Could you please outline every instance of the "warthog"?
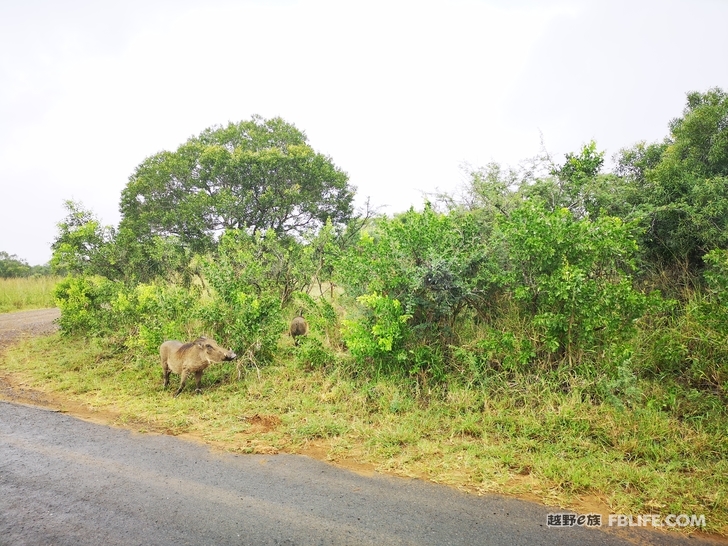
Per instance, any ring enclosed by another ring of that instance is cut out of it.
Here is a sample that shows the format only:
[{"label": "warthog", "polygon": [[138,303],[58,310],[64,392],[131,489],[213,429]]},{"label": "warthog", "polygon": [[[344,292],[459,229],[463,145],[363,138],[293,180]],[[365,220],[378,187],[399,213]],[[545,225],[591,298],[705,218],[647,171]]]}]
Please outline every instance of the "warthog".
[{"label": "warthog", "polygon": [[237,356],[234,352],[220,347],[214,340],[204,337],[200,337],[192,342],[184,343],[174,340],[163,342],[160,347],[160,354],[164,377],[164,389],[168,386],[170,373],[180,374],[180,385],[174,395],[178,396],[183,389],[187,377],[190,373],[194,374],[196,381],[196,392],[200,392],[200,383],[204,370],[212,363],[232,360]]},{"label": "warthog", "polygon": [[306,321],[303,317],[303,310],[301,309],[298,315],[292,321],[290,327],[289,332],[294,341],[294,345],[298,346],[298,337],[301,336],[306,335],[308,331],[308,325]]}]

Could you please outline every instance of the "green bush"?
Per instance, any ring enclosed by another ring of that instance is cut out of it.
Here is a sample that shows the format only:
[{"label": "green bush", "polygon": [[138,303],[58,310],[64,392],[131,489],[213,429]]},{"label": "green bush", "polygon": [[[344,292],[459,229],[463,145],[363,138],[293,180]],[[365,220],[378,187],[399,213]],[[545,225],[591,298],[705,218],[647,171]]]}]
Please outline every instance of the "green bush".
[{"label": "green bush", "polygon": [[122,288],[121,284],[109,280],[103,277],[92,276],[84,277],[68,277],[60,281],[56,286],[54,293],[57,305],[61,310],[60,327],[63,334],[77,334],[95,336],[108,335],[114,333],[114,323],[110,316],[112,307],[111,303]]},{"label": "green bush", "polygon": [[482,227],[473,215],[436,212],[428,202],[421,213],[412,209],[392,219],[380,218],[371,233],[363,233],[357,245],[350,249],[337,263],[337,280],[353,297],[376,293],[401,303],[405,314],[411,315],[411,326],[428,339],[449,341],[455,321],[464,308],[480,306],[486,296],[483,285],[488,283],[490,276],[481,274],[490,261],[486,243],[481,239]]},{"label": "green bush", "polygon": [[319,339],[315,337],[307,336],[301,340],[300,344],[295,356],[297,362],[305,369],[325,369],[334,366],[340,362],[339,357]]},{"label": "green bush", "polygon": [[378,372],[389,372],[406,366],[407,358],[406,344],[412,333],[407,324],[412,316],[403,312],[402,305],[399,300],[375,293],[361,296],[356,300],[365,308],[365,315],[356,320],[343,320],[343,338],[353,357],[359,363],[373,368]]},{"label": "green bush", "polygon": [[55,291],[56,302],[61,310],[60,326],[63,333],[67,334],[106,337],[117,344],[146,353],[154,353],[165,339],[176,338],[186,339],[188,332],[188,325],[194,318],[199,298],[199,290],[185,288],[171,284],[140,284],[133,286],[101,277],[67,277],[58,284]]},{"label": "green bush", "polygon": [[531,317],[540,334],[539,352],[543,358],[568,361],[570,366],[592,356],[615,342],[629,338],[634,333],[634,322],[645,311],[646,297],[632,286],[633,258],[637,248],[628,226],[616,218],[601,216],[595,220],[575,217],[567,208],[549,212],[536,203],[528,202],[499,221],[497,235],[504,259],[500,281],[502,289],[512,294],[515,301],[520,302],[524,317]]},{"label": "green bush", "polygon": [[237,353],[250,355],[257,361],[263,363],[272,359],[279,337],[286,330],[282,317],[281,295],[275,280],[270,278],[265,263],[254,255],[254,241],[241,232],[227,232],[220,246],[221,250],[218,258],[205,260],[203,270],[212,289],[211,298],[201,303],[198,316],[209,329],[219,338],[218,342],[229,346]]},{"label": "green bush", "polygon": [[271,295],[254,296],[242,289],[234,293],[226,292],[224,296],[218,295],[200,305],[198,315],[207,329],[215,335],[219,343],[229,347],[238,354],[250,354],[255,361],[260,364],[270,362],[273,358],[278,340],[285,329],[281,316],[280,300]]},{"label": "green bush", "polygon": [[[177,339],[187,341],[190,336],[189,327],[195,316],[199,300],[199,290],[192,288],[187,289],[173,284],[139,284],[132,288],[118,293],[116,298],[112,303],[112,310],[118,319],[118,325],[124,327],[129,333],[127,344],[130,348],[138,348],[145,353],[155,353],[162,342],[169,339]],[[197,337],[197,332],[190,337]]]},{"label": "green bush", "polygon": [[728,326],[726,322],[726,305],[728,293],[725,288],[728,278],[725,260],[726,253],[722,251],[712,251],[706,261],[710,264],[705,274],[706,286],[704,292],[693,292],[688,300],[681,305],[669,300],[663,304],[663,309],[655,308],[639,322],[639,331],[634,340],[635,362],[641,373],[648,377],[675,380],[687,387],[696,388],[728,397]]}]

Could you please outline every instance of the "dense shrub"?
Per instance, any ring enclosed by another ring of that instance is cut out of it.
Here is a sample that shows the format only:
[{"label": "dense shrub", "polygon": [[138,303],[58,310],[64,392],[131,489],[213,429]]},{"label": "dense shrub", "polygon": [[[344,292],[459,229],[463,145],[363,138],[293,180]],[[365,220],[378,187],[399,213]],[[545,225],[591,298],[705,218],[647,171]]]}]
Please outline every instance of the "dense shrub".
[{"label": "dense shrub", "polygon": [[531,317],[540,334],[540,351],[544,356],[552,355],[558,360],[564,358],[571,364],[597,352],[615,341],[627,339],[634,331],[634,320],[641,316],[645,308],[646,297],[634,288],[631,280],[637,248],[628,226],[617,218],[602,216],[593,221],[589,217],[577,218],[566,208],[551,212],[532,202],[527,202],[499,221],[497,233],[505,260],[500,277],[501,287],[521,303],[524,316]]},{"label": "dense shrub", "polygon": [[392,371],[398,368],[406,366],[407,358],[407,344],[411,335],[411,331],[406,324],[413,317],[403,312],[402,305],[397,299],[375,293],[368,295],[362,295],[357,300],[365,310],[362,316],[355,319],[348,319],[343,322],[343,337],[353,357],[360,363],[374,368],[378,371]]},{"label": "dense shrub", "polygon": [[[452,357],[456,347],[468,347],[479,365],[512,368],[525,367],[536,360],[575,363],[595,360],[612,344],[622,342],[634,334],[634,322],[645,310],[646,297],[633,287],[634,256],[637,249],[630,227],[617,218],[604,215],[597,218],[579,217],[566,208],[551,211],[534,200],[522,203],[498,218],[490,231],[483,230],[475,216],[455,210],[443,215],[427,205],[422,212],[410,211],[394,218],[380,220],[338,264],[338,277],[361,306],[355,320],[346,321],[345,339],[355,359],[376,362],[383,367],[399,366],[402,370],[434,370],[442,366],[459,366]],[[468,333],[465,324],[474,320],[480,325],[480,332]],[[533,329],[524,337],[523,324],[532,323]]]},{"label": "dense shrub", "polygon": [[99,276],[83,276],[81,277],[68,277],[58,283],[54,291],[56,302],[61,311],[60,326],[63,333],[68,334],[80,334],[94,336],[110,335],[113,331],[114,325],[111,315],[111,303],[122,288],[122,285]]},{"label": "dense shrub", "polygon": [[199,298],[199,290],[185,288],[171,284],[141,284],[130,286],[118,281],[111,281],[103,277],[68,277],[58,284],[55,291],[56,301],[62,312],[60,322],[62,332],[66,334],[78,334],[109,338],[132,349],[139,349],[145,353],[155,352],[164,339],[188,337],[189,333],[189,323],[195,316]]},{"label": "dense shrub", "polygon": [[[728,259],[726,221],[728,186],[725,147],[726,94],[720,90],[690,94],[684,116],[671,122],[671,137],[659,144],[639,144],[621,153],[615,173],[602,175],[603,155],[592,141],[558,167],[546,156],[531,168],[503,171],[497,166],[474,172],[464,201],[441,195],[445,210],[427,203],[422,210],[344,223],[323,214],[292,229],[267,229],[239,211],[240,198],[226,194],[220,204],[236,219],[204,228],[204,245],[190,244],[206,213],[204,194],[178,195],[201,210],[177,225],[179,208],[174,200],[161,203],[162,218],[132,191],[126,196],[129,207],[146,209],[132,227],[106,228],[77,204],[67,203],[69,214],[54,245],[54,263],[80,277],[65,279],[56,290],[64,333],[110,337],[123,346],[149,353],[166,337],[192,338],[204,332],[255,362],[272,361],[290,318],[303,307],[312,329],[295,358],[309,366],[329,366],[347,349],[357,368],[417,377],[420,387],[427,379],[445,380],[449,374],[478,382],[498,373],[510,377],[534,372],[579,375],[598,386],[587,392],[601,400],[634,395],[633,379],[643,376],[668,377],[692,388],[725,393],[728,388]],[[166,229],[172,224],[193,229],[188,234]],[[297,223],[286,211],[266,208],[264,213],[280,213]],[[169,226],[149,231],[152,221]],[[212,150],[232,160],[221,148]],[[311,296],[316,284],[320,298]]]}]

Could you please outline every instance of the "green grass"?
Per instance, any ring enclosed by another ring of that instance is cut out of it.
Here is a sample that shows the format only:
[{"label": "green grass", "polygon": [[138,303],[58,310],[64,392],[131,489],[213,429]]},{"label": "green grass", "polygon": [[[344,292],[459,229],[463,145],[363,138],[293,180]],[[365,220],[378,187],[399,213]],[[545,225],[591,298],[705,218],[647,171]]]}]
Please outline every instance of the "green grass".
[{"label": "green grass", "polygon": [[[409,380],[355,376],[341,366],[324,368],[297,365],[293,348],[281,342],[279,364],[248,372],[237,382],[234,362],[212,366],[203,375],[203,393],[195,396],[190,384],[177,399],[172,397],[173,387],[162,390],[161,368],[155,355],[136,359],[123,352],[109,352],[101,341],[65,339],[60,344],[58,335],[24,342],[9,349],[0,358],[0,368],[39,389],[54,392],[91,408],[115,412],[119,423],[143,431],[193,434],[235,452],[300,452],[316,445],[331,460],[349,459],[404,476],[416,476],[479,493],[494,492],[535,496],[545,503],[579,509],[584,498],[598,498],[612,514],[705,514],[709,532],[728,534],[728,423],[725,405],[705,394],[693,400],[676,385],[639,380],[640,401],[629,406],[594,401],[589,384],[582,379],[532,375],[491,377],[487,387],[453,383],[422,395]],[[677,397],[685,402],[668,411],[661,401]],[[701,419],[688,418],[699,412]]]},{"label": "green grass", "polygon": [[0,278],[0,313],[54,307],[55,303],[53,295],[53,289],[60,278],[53,276],[37,276],[39,277],[16,278]]}]

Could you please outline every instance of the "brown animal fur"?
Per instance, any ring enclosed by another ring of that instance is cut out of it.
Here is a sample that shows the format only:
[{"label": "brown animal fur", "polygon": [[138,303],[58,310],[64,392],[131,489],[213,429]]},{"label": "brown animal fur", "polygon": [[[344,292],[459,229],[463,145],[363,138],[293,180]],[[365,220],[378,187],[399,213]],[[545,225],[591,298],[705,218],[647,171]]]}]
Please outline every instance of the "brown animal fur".
[{"label": "brown animal fur", "polygon": [[166,341],[160,345],[160,354],[164,377],[164,389],[168,386],[170,373],[180,374],[180,385],[174,395],[178,396],[183,389],[187,377],[190,373],[194,374],[196,382],[196,392],[200,392],[200,385],[202,374],[207,367],[214,362],[220,362],[234,359],[237,355],[232,351],[220,347],[214,340],[205,337],[201,337],[192,342],[184,343],[174,340]]},{"label": "brown animal fur", "polygon": [[308,325],[306,321],[303,317],[303,310],[301,309],[298,316],[293,319],[291,323],[289,332],[294,341],[294,345],[298,346],[298,337],[301,336],[306,335],[308,331]]}]

